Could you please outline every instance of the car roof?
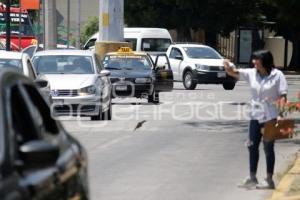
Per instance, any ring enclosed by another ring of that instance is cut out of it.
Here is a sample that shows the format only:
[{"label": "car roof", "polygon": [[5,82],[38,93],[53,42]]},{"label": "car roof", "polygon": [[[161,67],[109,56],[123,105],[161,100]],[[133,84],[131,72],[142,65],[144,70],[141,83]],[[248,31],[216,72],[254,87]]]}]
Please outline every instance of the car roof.
[{"label": "car roof", "polygon": [[9,59],[22,59],[22,56],[25,54],[20,52],[4,51],[0,51],[0,58]]},{"label": "car roof", "polygon": [[37,56],[46,56],[53,55],[51,56],[58,55],[65,55],[82,56],[92,56],[95,54],[91,51],[87,50],[78,50],[66,49],[68,50],[64,49],[65,50],[61,49],[59,50],[55,49],[57,50],[50,50],[40,51],[35,54],[34,57]]},{"label": "car roof", "polygon": [[213,48],[206,45],[200,44],[193,44],[185,43],[175,44],[177,43],[170,45],[173,46],[177,47],[175,46],[183,48],[186,47],[198,47],[209,48]]},{"label": "car roof", "polygon": [[148,54],[144,52],[138,52],[134,51],[126,53],[122,53],[121,51],[121,53],[116,51],[117,52],[112,52],[105,54],[107,55],[111,55],[115,56],[119,55],[120,56],[147,56]]}]

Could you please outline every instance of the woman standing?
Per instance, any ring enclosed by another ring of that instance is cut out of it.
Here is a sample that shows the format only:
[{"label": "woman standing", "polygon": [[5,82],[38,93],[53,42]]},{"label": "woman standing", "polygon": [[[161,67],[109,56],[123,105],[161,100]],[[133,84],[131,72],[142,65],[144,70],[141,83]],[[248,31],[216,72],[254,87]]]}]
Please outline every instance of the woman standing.
[{"label": "woman standing", "polygon": [[270,51],[264,50],[259,50],[261,51],[254,52],[252,56],[252,62],[255,68],[241,69],[238,70],[231,67],[228,60],[224,60],[224,66],[227,73],[228,74],[236,79],[245,81],[250,85],[252,97],[251,100],[251,109],[249,129],[249,140],[248,144],[250,168],[249,171],[250,175],[246,179],[239,187],[250,188],[255,187],[259,189],[275,189],[273,178],[275,160],[274,145],[274,141],[263,141],[267,167],[267,178],[259,185],[256,177],[259,158],[259,147],[262,137],[261,130],[265,122],[278,118],[280,114],[274,102],[283,98],[285,102],[288,88],[287,82],[283,73],[275,68],[274,65],[273,57]]}]

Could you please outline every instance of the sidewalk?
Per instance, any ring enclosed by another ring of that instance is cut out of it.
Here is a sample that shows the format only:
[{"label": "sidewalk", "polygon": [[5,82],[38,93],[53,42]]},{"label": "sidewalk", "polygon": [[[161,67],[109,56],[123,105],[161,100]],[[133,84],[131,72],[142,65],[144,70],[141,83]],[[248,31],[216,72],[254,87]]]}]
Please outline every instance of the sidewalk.
[{"label": "sidewalk", "polygon": [[271,198],[268,200],[300,200],[300,152],[298,152],[296,158],[296,159],[292,167],[284,176],[281,180],[276,189],[273,193]]}]

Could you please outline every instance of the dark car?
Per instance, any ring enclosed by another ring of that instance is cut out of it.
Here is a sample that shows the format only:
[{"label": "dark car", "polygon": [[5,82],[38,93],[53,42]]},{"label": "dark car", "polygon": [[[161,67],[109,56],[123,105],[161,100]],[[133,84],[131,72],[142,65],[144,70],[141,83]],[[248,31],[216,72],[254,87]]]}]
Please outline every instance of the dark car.
[{"label": "dark car", "polygon": [[31,81],[24,76],[15,72],[5,70],[1,70],[0,73],[0,137],[0,200],[44,200],[89,199],[87,169],[87,157],[85,151],[78,141],[68,134],[63,128],[61,124],[52,118],[49,106]]},{"label": "dark car", "polygon": [[[133,52],[129,49],[125,48],[121,48],[118,52],[108,53],[104,58],[103,63],[105,68],[111,72],[111,76],[110,78],[113,85],[113,90],[112,94],[114,98],[117,97],[126,97],[147,98],[149,103],[159,103],[159,92],[168,92],[173,90],[173,74],[166,54],[156,54],[154,63],[150,56],[146,53],[138,52]],[[164,60],[163,64],[160,66],[161,63],[160,60]]]}]

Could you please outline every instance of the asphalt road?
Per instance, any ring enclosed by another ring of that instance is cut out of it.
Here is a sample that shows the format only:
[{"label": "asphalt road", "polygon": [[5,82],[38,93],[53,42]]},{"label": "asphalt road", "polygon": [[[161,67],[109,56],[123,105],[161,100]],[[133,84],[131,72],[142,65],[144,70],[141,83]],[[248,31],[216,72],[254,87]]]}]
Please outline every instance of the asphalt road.
[{"label": "asphalt road", "polygon": [[[148,104],[145,100],[127,99],[114,100],[113,111],[113,121],[107,122],[92,122],[87,119],[78,120],[74,119],[62,121],[66,128],[84,144],[89,154],[90,178],[91,195],[93,200],[196,200],[204,199],[211,200],[219,199],[228,200],[250,200],[265,199],[270,195],[270,191],[240,189],[235,186],[247,176],[248,168],[248,156],[245,144],[247,137],[247,103],[250,97],[249,90],[246,84],[241,81],[233,91],[226,91],[219,85],[198,85],[197,90],[193,91],[184,90],[181,83],[176,83],[174,92],[161,94],[161,105]],[[300,148],[297,140],[277,142],[276,147],[276,172],[282,171],[293,158],[295,152]],[[290,96],[294,96],[300,84],[300,76],[288,76]],[[265,159],[262,153],[259,169],[259,179],[262,180],[265,174]]]}]

